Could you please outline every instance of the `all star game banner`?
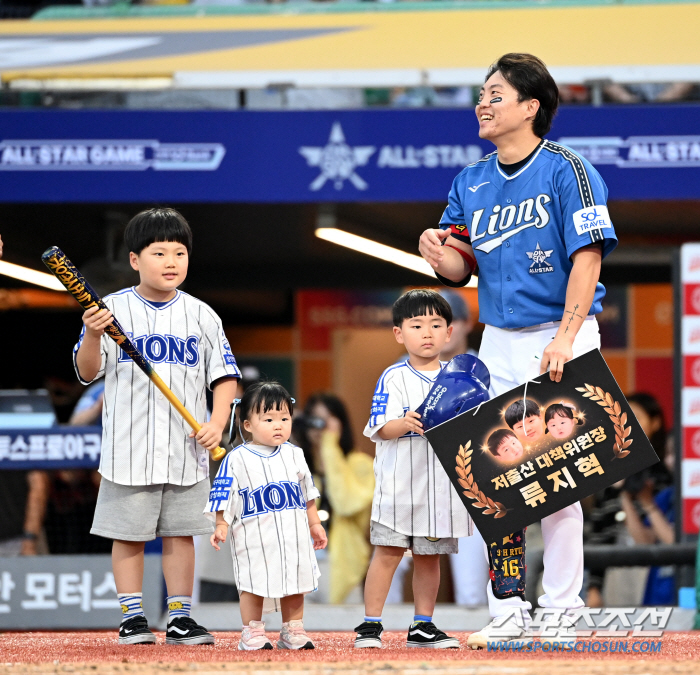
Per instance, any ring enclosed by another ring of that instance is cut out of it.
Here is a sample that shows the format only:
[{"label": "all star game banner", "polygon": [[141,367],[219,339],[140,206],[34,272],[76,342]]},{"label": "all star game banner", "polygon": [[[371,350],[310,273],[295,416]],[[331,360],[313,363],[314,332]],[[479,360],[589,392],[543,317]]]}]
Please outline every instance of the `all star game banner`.
[{"label": "all star game banner", "polygon": [[547,373],[533,380],[427,431],[426,436],[484,539],[489,542],[507,536],[545,517],[659,461],[657,456],[599,351],[594,350],[566,363],[561,383],[552,382]]}]

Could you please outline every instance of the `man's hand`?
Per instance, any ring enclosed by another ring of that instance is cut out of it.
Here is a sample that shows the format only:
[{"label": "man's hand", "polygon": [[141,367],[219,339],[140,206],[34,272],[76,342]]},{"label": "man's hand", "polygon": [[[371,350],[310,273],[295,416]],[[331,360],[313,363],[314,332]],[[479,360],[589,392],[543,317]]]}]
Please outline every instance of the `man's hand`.
[{"label": "man's hand", "polygon": [[443,241],[451,235],[450,229],[437,229],[431,228],[424,231],[421,236],[419,242],[419,251],[422,257],[436,270],[444,258],[444,254]]},{"label": "man's hand", "polygon": [[211,421],[204,423],[198,432],[193,431],[189,434],[189,438],[195,438],[196,442],[204,447],[209,451],[214,450],[220,444],[223,433],[223,427]]},{"label": "man's hand", "polygon": [[318,550],[326,548],[328,541],[326,533],[324,527],[319,523],[310,526],[310,533],[312,538],[314,542],[314,550]]},{"label": "man's hand", "polygon": [[562,379],[564,364],[573,358],[573,340],[563,336],[557,335],[545,349],[543,353],[542,363],[540,369],[540,375],[546,373],[549,366],[551,380],[559,383]]}]

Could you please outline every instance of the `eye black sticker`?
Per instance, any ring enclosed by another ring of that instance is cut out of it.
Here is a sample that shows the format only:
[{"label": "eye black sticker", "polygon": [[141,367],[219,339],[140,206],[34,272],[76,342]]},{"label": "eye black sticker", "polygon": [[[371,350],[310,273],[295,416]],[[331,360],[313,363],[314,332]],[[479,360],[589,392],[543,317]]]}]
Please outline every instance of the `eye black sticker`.
[{"label": "eye black sticker", "polygon": [[491,105],[492,104],[495,103],[502,102],[502,97],[496,97],[490,100]]}]

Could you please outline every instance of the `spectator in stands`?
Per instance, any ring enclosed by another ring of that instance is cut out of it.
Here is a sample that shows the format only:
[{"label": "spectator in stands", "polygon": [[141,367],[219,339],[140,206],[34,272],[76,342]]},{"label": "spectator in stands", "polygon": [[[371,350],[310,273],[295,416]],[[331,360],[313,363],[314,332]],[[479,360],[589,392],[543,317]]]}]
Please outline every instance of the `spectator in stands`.
[{"label": "spectator in stands", "polygon": [[322,494],[319,515],[323,509],[329,512],[329,523],[330,603],[342,603],[353,589],[364,580],[368,567],[370,556],[369,529],[374,483],[373,459],[367,454],[353,449],[353,437],[347,411],[342,401],[335,394],[320,392],[311,395],[305,406],[301,431],[296,436],[306,455],[307,462],[319,485]]},{"label": "spectator in stands", "polygon": [[676,102],[688,99],[694,87],[694,84],[685,82],[678,82],[674,83],[647,83],[627,84],[611,83],[604,86],[603,93],[608,101],[620,103],[643,103],[652,102],[657,103]]},{"label": "spectator in stands", "polygon": [[[635,415],[662,462],[657,465],[626,480],[621,493],[621,500],[627,528],[636,545],[646,545],[658,543],[669,544],[674,543],[674,488],[672,484],[673,452],[668,452],[666,445],[666,432],[663,412],[657,400],[649,394],[641,393],[627,397]],[[676,605],[674,566],[650,567],[643,600],[644,605],[655,606]]]},{"label": "spectator in stands", "polygon": [[[49,551],[53,554],[111,553],[111,542],[106,539],[90,534],[101,476],[96,470],[82,469],[53,471],[50,481],[50,490],[46,515],[46,529]],[[104,390],[104,378],[86,388],[74,408],[68,424],[74,426],[102,426],[102,413]]]},{"label": "spectator in stands", "polygon": [[3,246],[3,244],[1,236],[0,237],[0,259],[2,258]]},{"label": "spectator in stands", "polygon": [[559,89],[560,101],[563,104],[589,104],[591,96],[589,87],[582,85],[558,85]]},{"label": "spectator in stands", "polygon": [[0,472],[0,542],[0,557],[22,556],[30,556],[47,553],[46,544],[43,532],[48,492],[48,477],[45,471],[21,471],[9,470]]},{"label": "spectator in stands", "polygon": [[101,379],[87,387],[78,401],[69,420],[69,424],[73,426],[89,426],[91,425],[102,426],[102,414],[105,384],[103,377]]}]

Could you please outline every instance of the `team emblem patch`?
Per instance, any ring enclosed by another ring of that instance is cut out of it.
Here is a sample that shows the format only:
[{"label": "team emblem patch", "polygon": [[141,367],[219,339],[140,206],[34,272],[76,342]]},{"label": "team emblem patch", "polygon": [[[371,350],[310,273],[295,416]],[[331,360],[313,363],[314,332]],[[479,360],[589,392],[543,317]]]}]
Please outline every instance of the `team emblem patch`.
[{"label": "team emblem patch", "polygon": [[553,272],[554,268],[547,260],[552,254],[554,250],[542,250],[538,241],[535,251],[530,252],[526,252],[528,257],[532,262],[529,269],[529,274],[535,274]]}]

